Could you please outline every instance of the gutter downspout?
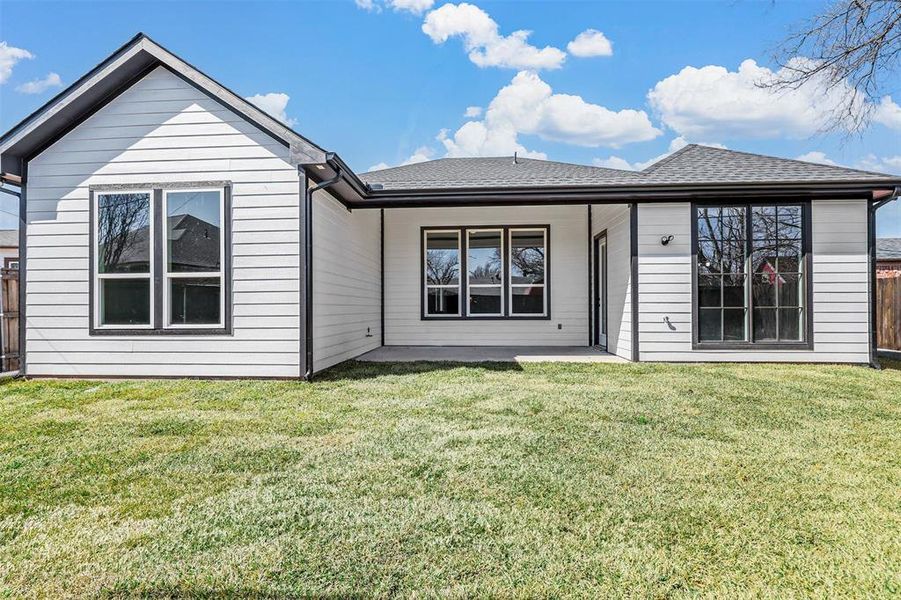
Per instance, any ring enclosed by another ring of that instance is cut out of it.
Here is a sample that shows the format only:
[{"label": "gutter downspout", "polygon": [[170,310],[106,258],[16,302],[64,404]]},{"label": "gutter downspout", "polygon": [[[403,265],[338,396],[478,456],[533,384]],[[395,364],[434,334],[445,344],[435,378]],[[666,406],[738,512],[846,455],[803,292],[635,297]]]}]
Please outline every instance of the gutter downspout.
[{"label": "gutter downspout", "polygon": [[[308,382],[312,381],[313,375],[313,257],[312,253],[313,247],[312,239],[313,229],[312,225],[313,207],[312,201],[314,191],[328,188],[339,181],[342,176],[339,166],[334,177],[311,187],[307,185],[303,209],[304,265],[305,315],[305,367],[303,379]],[[298,173],[301,177],[308,178],[302,166],[298,166]]]},{"label": "gutter downspout", "polygon": [[877,300],[876,296],[877,284],[877,273],[876,264],[877,260],[876,249],[876,213],[879,208],[901,197],[901,186],[897,186],[889,196],[879,200],[871,200],[868,204],[868,244],[869,248],[870,308],[870,366],[875,369],[882,369],[877,353],[878,347],[876,315],[877,309]]}]

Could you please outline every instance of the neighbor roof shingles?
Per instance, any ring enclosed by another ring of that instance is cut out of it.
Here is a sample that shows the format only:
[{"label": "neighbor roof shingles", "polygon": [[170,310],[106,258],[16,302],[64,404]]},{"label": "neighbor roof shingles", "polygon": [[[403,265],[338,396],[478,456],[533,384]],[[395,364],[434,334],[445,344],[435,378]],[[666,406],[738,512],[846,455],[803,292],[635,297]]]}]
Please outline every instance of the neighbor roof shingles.
[{"label": "neighbor roof shingles", "polygon": [[18,230],[14,229],[0,229],[0,247],[18,247],[19,241]]},{"label": "neighbor roof shingles", "polygon": [[766,156],[692,144],[660,160],[642,171],[630,171],[531,159],[519,159],[514,163],[513,157],[471,158],[447,158],[365,173],[359,177],[375,189],[394,190],[424,190],[431,189],[596,186],[600,187],[740,183],[860,182],[893,179],[890,175]]},{"label": "neighbor roof shingles", "polygon": [[884,260],[901,260],[901,238],[878,238],[876,241],[876,247],[877,259]]}]

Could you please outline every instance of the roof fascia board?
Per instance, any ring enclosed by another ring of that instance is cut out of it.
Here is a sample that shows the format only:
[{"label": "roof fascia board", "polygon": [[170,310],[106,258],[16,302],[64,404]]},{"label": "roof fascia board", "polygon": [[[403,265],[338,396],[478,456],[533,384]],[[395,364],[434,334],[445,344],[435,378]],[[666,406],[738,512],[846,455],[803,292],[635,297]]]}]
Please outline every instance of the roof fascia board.
[{"label": "roof fascia board", "polygon": [[454,198],[496,196],[557,196],[627,194],[639,196],[669,194],[731,193],[744,194],[755,194],[763,192],[784,192],[799,193],[829,191],[866,190],[870,193],[880,187],[901,185],[901,178],[887,179],[834,181],[773,182],[681,184],[656,184],[545,187],[541,186],[500,188],[496,187],[468,188],[435,188],[392,190],[372,190],[367,196],[373,200],[384,199],[417,197],[440,198]]},{"label": "roof fascia board", "polygon": [[350,208],[389,208],[526,205],[556,205],[598,203],[669,202],[718,199],[726,195],[731,198],[753,199],[758,198],[771,200],[781,198],[794,200],[799,198],[816,199],[851,199],[868,200],[872,198],[873,186],[849,186],[807,187],[761,187],[656,189],[642,190],[634,188],[620,189],[568,190],[533,190],[526,192],[519,190],[494,190],[494,193],[433,195],[413,193],[406,195],[385,195],[381,192],[371,193],[362,202],[349,202]]}]

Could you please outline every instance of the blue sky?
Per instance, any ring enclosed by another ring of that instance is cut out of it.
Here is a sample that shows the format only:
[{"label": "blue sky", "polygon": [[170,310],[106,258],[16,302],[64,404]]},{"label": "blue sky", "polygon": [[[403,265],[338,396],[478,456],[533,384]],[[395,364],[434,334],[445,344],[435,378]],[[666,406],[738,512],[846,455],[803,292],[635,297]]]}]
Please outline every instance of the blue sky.
[{"label": "blue sky", "polygon": [[[793,25],[821,10],[824,2],[634,2],[473,2],[469,5],[425,0],[361,0],[306,2],[8,2],[0,2],[0,40],[19,51],[8,75],[0,63],[0,129],[5,131],[141,30],[241,95],[266,97],[257,100],[323,147],[337,152],[357,170],[449,155],[524,153],[563,161],[635,168],[687,142],[720,144],[730,148],[793,158],[800,156],[901,174],[901,82],[892,85],[878,121],[858,137],[819,133],[819,120],[829,99],[810,90],[785,98],[766,98],[749,82],[772,67],[771,50]],[[893,209],[897,216],[879,233],[901,236],[901,210]],[[0,212],[0,226],[9,226],[9,214]],[[0,198],[0,209],[10,210],[11,201]],[[580,44],[567,45],[588,29]]]}]

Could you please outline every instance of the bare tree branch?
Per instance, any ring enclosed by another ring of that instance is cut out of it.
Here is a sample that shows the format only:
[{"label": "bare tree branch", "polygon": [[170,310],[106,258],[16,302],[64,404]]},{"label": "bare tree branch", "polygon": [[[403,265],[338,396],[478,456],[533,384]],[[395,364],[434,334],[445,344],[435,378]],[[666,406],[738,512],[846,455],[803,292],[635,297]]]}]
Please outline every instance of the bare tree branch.
[{"label": "bare tree branch", "polygon": [[781,68],[773,79],[758,83],[762,87],[777,90],[793,90],[805,85],[812,84],[821,87],[822,91],[836,94],[839,100],[823,129],[830,130],[842,130],[850,134],[860,132],[868,126],[880,99],[894,90],[889,87],[898,85],[895,76],[901,62],[901,0],[837,0],[822,14],[814,17],[787,38],[776,53],[776,61]]}]

